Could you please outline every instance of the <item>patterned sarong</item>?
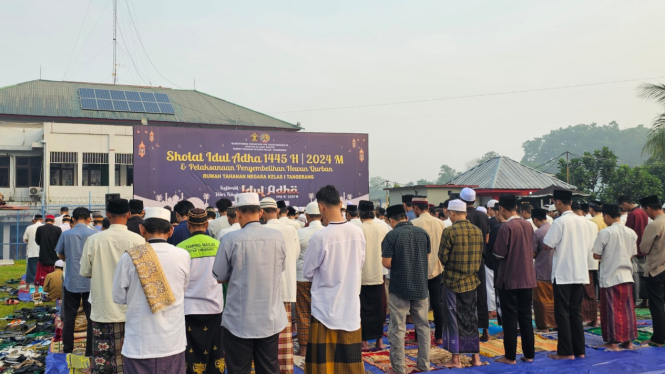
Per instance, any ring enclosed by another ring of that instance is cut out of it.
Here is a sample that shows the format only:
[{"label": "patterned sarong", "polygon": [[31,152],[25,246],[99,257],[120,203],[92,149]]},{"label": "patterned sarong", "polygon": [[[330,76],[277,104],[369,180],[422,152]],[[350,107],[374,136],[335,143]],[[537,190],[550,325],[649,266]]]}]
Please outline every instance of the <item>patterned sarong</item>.
[{"label": "patterned sarong", "polygon": [[313,316],[310,325],[310,337],[307,349],[305,365],[305,374],[364,374],[365,372],[362,356],[362,337],[360,329],[352,332],[340,330],[331,330],[321,323]]},{"label": "patterned sarong", "polygon": [[119,374],[123,373],[123,363],[121,354],[125,332],[125,322],[115,323],[99,323],[92,321],[92,330],[93,334],[92,341],[92,356],[94,360],[92,370],[92,374]]},{"label": "patterned sarong", "polygon": [[455,354],[468,353],[477,354],[480,350],[479,344],[478,321],[476,302],[476,294],[475,290],[463,293],[455,293],[444,286],[445,291],[444,298],[444,314],[443,349]]},{"label": "patterned sarong", "polygon": [[280,374],[293,374],[293,349],[292,328],[292,324],[291,303],[289,302],[284,303],[287,317],[287,324],[284,330],[279,334],[278,353],[278,358],[280,366]]},{"label": "patterned sarong", "polygon": [[361,286],[360,298],[361,312],[361,322],[362,340],[367,341],[376,339],[380,339],[383,335],[383,329],[386,318],[385,308],[383,307],[384,289],[383,283],[378,285],[365,285]]},{"label": "patterned sarong", "polygon": [[536,328],[540,329],[557,328],[554,312],[554,303],[553,286],[551,282],[537,280],[537,287],[533,289],[533,307],[534,311]]},{"label": "patterned sarong", "polygon": [[185,353],[186,371],[189,374],[204,374],[223,373],[225,366],[221,323],[223,314],[200,315],[185,315],[187,345]]},{"label": "patterned sarong", "polygon": [[608,288],[600,288],[601,302],[601,328],[603,340],[609,343],[622,343],[637,339],[637,328],[635,311],[632,290],[633,283],[624,283]]},{"label": "patterned sarong", "polygon": [[138,274],[141,285],[152,313],[155,314],[171,305],[176,301],[160,262],[153,248],[148,242],[128,250],[127,252],[132,259]]},{"label": "patterned sarong", "polygon": [[598,316],[598,307],[596,298],[594,282],[593,277],[593,273],[589,270],[589,284],[584,285],[584,289],[581,310],[583,322],[591,322],[596,323]]},{"label": "patterned sarong", "polygon": [[311,314],[311,282],[297,282],[296,318],[297,328],[298,343],[300,347],[307,347],[309,337]]}]

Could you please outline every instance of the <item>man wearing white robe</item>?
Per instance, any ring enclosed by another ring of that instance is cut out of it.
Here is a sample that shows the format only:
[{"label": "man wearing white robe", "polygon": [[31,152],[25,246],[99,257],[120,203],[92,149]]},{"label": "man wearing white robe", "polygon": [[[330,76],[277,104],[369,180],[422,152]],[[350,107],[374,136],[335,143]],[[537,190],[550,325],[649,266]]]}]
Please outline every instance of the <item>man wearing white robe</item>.
[{"label": "man wearing white robe", "polygon": [[[160,310],[153,312],[148,302],[147,294],[142,285],[134,261],[128,252],[123,254],[114,273],[112,290],[114,303],[127,305],[127,315],[122,353],[125,373],[130,374],[154,373],[159,374],[185,374],[185,351],[187,343],[185,331],[185,315],[184,300],[190,277],[190,265],[191,261],[189,253],[183,249],[170,245],[166,241],[173,231],[170,221],[170,212],[162,208],[146,208],[146,219],[140,226],[140,230],[156,255],[158,261],[149,271],[159,273],[160,267],[174,299],[171,304]],[[151,264],[148,260],[140,264],[150,269]],[[166,290],[160,294],[168,295],[170,291]]]}]

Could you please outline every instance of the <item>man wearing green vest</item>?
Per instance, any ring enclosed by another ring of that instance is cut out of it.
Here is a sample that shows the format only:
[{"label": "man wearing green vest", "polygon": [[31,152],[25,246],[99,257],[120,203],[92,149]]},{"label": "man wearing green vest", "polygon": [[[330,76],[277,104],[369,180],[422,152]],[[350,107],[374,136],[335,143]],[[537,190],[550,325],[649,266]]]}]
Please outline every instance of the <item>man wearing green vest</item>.
[{"label": "man wearing green vest", "polygon": [[208,227],[207,212],[202,209],[197,208],[189,210],[188,228],[192,236],[176,246],[189,252],[191,259],[191,272],[189,285],[185,293],[185,314],[187,345],[186,355],[187,373],[192,374],[218,373],[224,371],[223,341],[221,323],[224,304],[223,295],[223,289],[211,275],[214,261],[220,242],[205,234]]}]

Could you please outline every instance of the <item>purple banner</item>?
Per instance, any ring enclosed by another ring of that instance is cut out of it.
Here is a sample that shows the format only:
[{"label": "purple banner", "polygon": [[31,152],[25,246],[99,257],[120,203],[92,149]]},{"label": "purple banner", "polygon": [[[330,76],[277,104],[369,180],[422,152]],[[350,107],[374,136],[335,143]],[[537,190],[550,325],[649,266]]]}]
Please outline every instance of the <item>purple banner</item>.
[{"label": "purple banner", "polygon": [[189,200],[197,207],[213,206],[218,199],[225,197],[232,200],[235,194],[245,192],[256,192],[261,196],[287,201],[287,205],[302,207],[315,199],[315,194],[320,187],[329,184],[335,185],[339,191],[342,199],[355,202],[368,198],[369,190],[368,161],[368,134],[344,134],[214,129],[134,125],[134,197],[143,200],[145,206],[171,206],[183,199]]}]

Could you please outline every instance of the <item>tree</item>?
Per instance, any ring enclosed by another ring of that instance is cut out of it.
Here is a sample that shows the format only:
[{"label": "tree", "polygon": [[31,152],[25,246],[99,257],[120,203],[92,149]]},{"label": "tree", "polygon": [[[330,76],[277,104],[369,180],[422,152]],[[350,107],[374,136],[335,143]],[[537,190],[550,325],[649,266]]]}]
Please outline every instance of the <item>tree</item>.
[{"label": "tree", "polygon": [[620,165],[614,172],[612,180],[603,191],[601,198],[605,201],[612,202],[616,202],[620,196],[627,195],[637,199],[651,195],[655,195],[662,196],[663,188],[660,179],[649,173],[646,167],[638,166],[632,168],[626,165]]},{"label": "tree", "polygon": [[[665,112],[658,115],[652,122],[652,127],[642,150],[645,153],[653,157],[661,159],[665,159]],[[645,84],[640,87],[640,97],[647,99],[654,100],[665,107],[665,85]]]},{"label": "tree", "polygon": [[436,184],[440,185],[445,184],[449,182],[458,176],[460,174],[456,170],[449,166],[445,164],[444,164],[442,165],[441,165],[437,181],[436,179]]},{"label": "tree", "polygon": [[416,185],[428,185],[435,184],[431,181],[429,181],[425,179],[418,179],[420,180],[416,181]]},{"label": "tree", "polygon": [[415,185],[414,182],[409,182],[405,184],[405,187],[410,187]]},{"label": "tree", "polygon": [[[650,130],[642,125],[621,130],[617,123],[613,121],[606,125],[582,124],[554,130],[545,135],[523,142],[524,156],[520,162],[533,167],[539,166],[552,165],[547,162],[567,151],[580,154],[590,149],[600,149],[606,146],[617,155],[619,164],[637,165],[646,161],[647,157],[642,155],[642,149]],[[544,170],[540,167],[539,170]]]},{"label": "tree", "polygon": [[[569,176],[569,183],[576,186],[579,191],[592,194],[595,197],[602,193],[607,184],[612,181],[614,170],[617,165],[617,156],[605,146],[600,150],[596,150],[592,153],[584,152],[583,157],[571,159],[568,164]],[[555,176],[562,181],[567,181],[567,167],[565,159],[559,159],[559,172]]]},{"label": "tree", "polygon": [[501,156],[497,152],[491,151],[489,151],[479,158],[472,159],[465,164],[468,170],[490,159]]},{"label": "tree", "polygon": [[380,200],[384,201],[386,197],[386,191],[382,190],[386,187],[386,182],[384,178],[376,176],[378,177],[371,177],[369,181],[369,199],[372,201],[376,201]]}]

